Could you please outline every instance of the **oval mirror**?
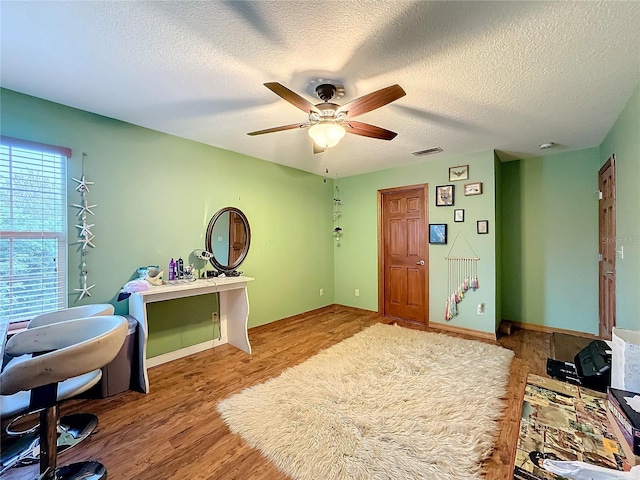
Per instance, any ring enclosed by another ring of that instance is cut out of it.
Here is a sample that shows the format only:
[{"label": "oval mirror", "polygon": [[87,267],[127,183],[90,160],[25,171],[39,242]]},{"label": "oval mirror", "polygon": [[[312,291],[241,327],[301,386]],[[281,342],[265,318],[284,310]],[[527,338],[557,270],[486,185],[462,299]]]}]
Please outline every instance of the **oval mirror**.
[{"label": "oval mirror", "polygon": [[207,228],[205,242],[205,249],[214,254],[210,260],[211,264],[219,271],[226,273],[232,272],[239,267],[245,258],[249,248],[251,235],[248,221],[243,212],[236,208],[232,207],[227,207],[218,211],[211,219]]}]

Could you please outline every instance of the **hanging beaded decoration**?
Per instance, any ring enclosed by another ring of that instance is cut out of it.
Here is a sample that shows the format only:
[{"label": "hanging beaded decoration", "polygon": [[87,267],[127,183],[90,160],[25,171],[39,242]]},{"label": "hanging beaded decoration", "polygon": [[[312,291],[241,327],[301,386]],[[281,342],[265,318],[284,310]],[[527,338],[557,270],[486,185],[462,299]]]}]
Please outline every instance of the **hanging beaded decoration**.
[{"label": "hanging beaded decoration", "polygon": [[464,298],[469,289],[476,291],[479,287],[477,268],[477,263],[480,259],[462,233],[463,238],[469,247],[474,256],[451,256],[451,253],[461,232],[459,231],[455,238],[448,255],[444,258],[447,260],[448,280],[447,296],[445,304],[445,312],[444,317],[446,321],[449,321],[459,314],[459,310],[458,305]]},{"label": "hanging beaded decoration", "polygon": [[87,223],[87,214],[95,215],[92,209],[98,205],[89,205],[87,198],[89,191],[89,186],[95,183],[87,180],[84,174],[84,161],[87,153],[82,152],[82,174],[81,179],[72,178],[78,185],[75,190],[79,192],[81,196],[81,200],[80,204],[72,204],[73,207],[79,208],[78,216],[82,223],[75,226],[80,229],[79,234],[80,240],[74,243],[81,244],[81,258],[80,273],[81,287],[73,290],[80,293],[76,301],[80,301],[86,296],[91,296],[90,290],[96,285],[88,285],[88,273],[86,259],[88,252],[88,247],[96,248],[92,242],[96,236],[89,230],[96,225]]},{"label": "hanging beaded decoration", "polygon": [[335,195],[333,199],[334,208],[333,211],[333,221],[336,225],[333,230],[333,235],[336,241],[340,242],[342,235],[342,229],[340,226],[340,220],[339,220],[342,215],[340,208],[342,204],[342,201],[340,197],[340,190],[338,184],[337,176],[336,174],[335,187]]}]

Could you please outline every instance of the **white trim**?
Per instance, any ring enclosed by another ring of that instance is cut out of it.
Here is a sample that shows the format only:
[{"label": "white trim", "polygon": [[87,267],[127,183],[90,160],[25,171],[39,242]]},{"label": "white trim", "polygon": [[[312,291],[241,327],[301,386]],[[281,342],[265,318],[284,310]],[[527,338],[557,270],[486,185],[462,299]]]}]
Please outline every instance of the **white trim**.
[{"label": "white trim", "polygon": [[226,336],[219,339],[210,340],[194,345],[149,358],[147,360],[147,368],[151,368],[166,363],[197,353],[228,343]]}]

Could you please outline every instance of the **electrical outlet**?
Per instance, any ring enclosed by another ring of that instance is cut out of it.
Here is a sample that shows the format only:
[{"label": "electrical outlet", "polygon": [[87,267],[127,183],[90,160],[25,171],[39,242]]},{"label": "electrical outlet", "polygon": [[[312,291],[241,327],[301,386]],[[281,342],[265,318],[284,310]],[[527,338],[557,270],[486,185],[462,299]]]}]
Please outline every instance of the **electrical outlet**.
[{"label": "electrical outlet", "polygon": [[484,315],[485,311],[485,304],[483,303],[479,303],[477,307],[477,315]]},{"label": "electrical outlet", "polygon": [[324,295],[324,291],[321,287],[319,295],[322,296]]},{"label": "electrical outlet", "polygon": [[360,295],[360,293],[359,289],[355,289],[355,295],[356,297]]}]

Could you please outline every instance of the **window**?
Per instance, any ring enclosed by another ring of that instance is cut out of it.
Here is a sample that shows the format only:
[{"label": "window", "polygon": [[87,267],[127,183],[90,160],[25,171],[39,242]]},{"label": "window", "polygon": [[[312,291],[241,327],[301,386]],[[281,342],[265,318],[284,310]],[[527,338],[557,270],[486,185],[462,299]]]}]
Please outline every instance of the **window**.
[{"label": "window", "polygon": [[41,313],[58,310],[67,306],[67,239],[66,162],[71,153],[69,149],[29,142],[2,136],[0,140],[0,315],[12,322],[25,321]]}]

